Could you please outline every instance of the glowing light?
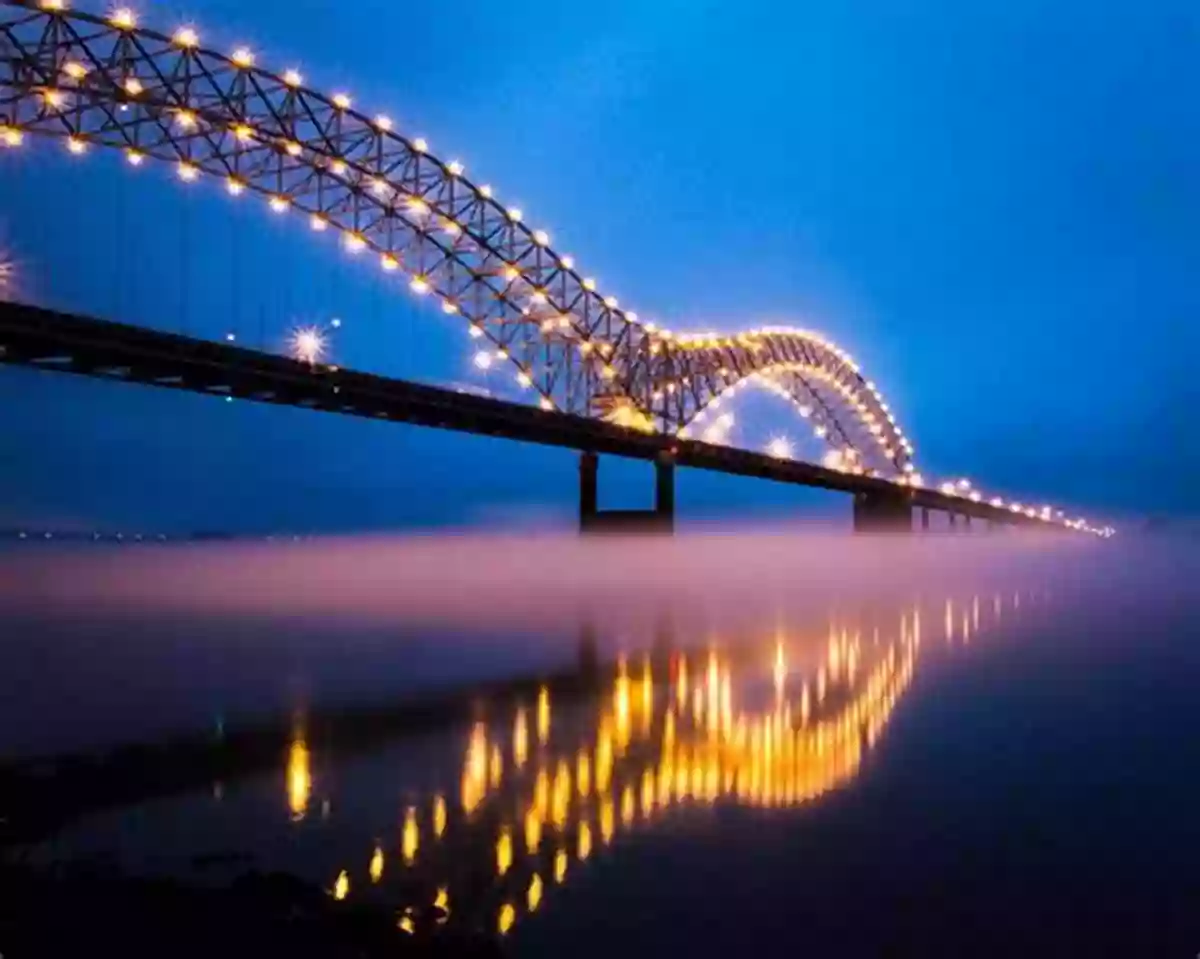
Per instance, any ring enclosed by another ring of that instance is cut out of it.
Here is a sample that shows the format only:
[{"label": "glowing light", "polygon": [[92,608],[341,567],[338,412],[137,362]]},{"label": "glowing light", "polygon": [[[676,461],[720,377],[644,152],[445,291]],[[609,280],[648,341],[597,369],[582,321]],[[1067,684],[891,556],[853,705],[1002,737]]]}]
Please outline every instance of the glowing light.
[{"label": "glowing light", "polygon": [[413,197],[406,201],[409,211],[416,215],[421,216],[429,213],[429,206],[425,201],[417,197]]},{"label": "glowing light", "polygon": [[458,313],[459,309],[455,303],[449,300],[445,300],[442,304],[442,309],[444,313],[452,315]]},{"label": "glowing light", "polygon": [[143,92],[144,86],[138,78],[134,77],[130,77],[125,81],[124,86],[125,92],[131,96],[138,96]]},{"label": "glowing light", "polygon": [[375,126],[382,131],[391,131],[393,124],[391,118],[385,115],[377,115],[374,120]]},{"label": "glowing light", "polygon": [[345,162],[339,159],[334,159],[328,162],[328,169],[330,173],[336,176],[344,176],[347,171],[347,166]]},{"label": "glowing light", "polygon": [[435,837],[440,837],[444,832],[446,825],[447,814],[445,801],[441,794],[435,797],[433,809],[433,829]]},{"label": "glowing light", "polygon": [[539,743],[544,745],[548,740],[551,718],[551,711],[549,691],[544,685],[539,691],[537,707],[537,735]]},{"label": "glowing light", "polygon": [[246,68],[252,67],[254,63],[254,55],[251,50],[245,47],[239,47],[233,51],[231,58],[232,62],[239,67]]},{"label": "glowing light", "polygon": [[39,6],[44,10],[51,11],[62,11],[66,9],[66,4],[65,0],[40,0]]},{"label": "glowing light", "polygon": [[144,154],[134,149],[130,149],[126,151],[126,158],[130,165],[137,166],[141,165],[144,160]]},{"label": "glowing light", "polygon": [[345,110],[349,109],[352,103],[351,98],[347,95],[343,93],[337,93],[332,96],[331,101],[335,107],[341,110]]},{"label": "glowing light", "polygon": [[301,820],[305,815],[311,794],[312,782],[309,751],[303,739],[297,736],[291,744],[289,750],[286,778],[288,806],[293,820]]},{"label": "glowing light", "polygon": [[198,168],[193,164],[186,162],[180,162],[177,167],[177,174],[181,180],[188,182],[192,182],[196,180],[199,174]]},{"label": "glowing light", "polygon": [[369,865],[369,875],[373,883],[378,883],[382,877],[384,866],[384,856],[382,848],[376,844]]},{"label": "glowing light", "polygon": [[282,76],[283,83],[291,88],[299,87],[303,81],[302,75],[296,69],[288,69]]},{"label": "glowing light", "polygon": [[42,98],[47,107],[56,109],[62,106],[65,101],[65,95],[60,91],[56,89],[47,89],[42,93]]},{"label": "glowing light", "polygon": [[554,878],[557,883],[561,883],[565,877],[567,870],[568,862],[568,858],[565,850],[560,849],[556,852],[554,860]]},{"label": "glowing light", "polygon": [[381,266],[385,271],[394,272],[399,268],[399,262],[395,256],[391,254],[384,254],[381,258]]},{"label": "glowing light", "polygon": [[21,131],[11,127],[3,127],[3,141],[5,146],[14,148],[20,146],[23,141],[23,134]]},{"label": "glowing light", "polygon": [[342,870],[337,877],[332,892],[333,898],[340,901],[345,899],[349,893],[350,883],[348,875],[346,871]]},{"label": "glowing light", "polygon": [[486,184],[479,187],[478,190],[479,195],[489,200],[493,195],[493,188],[489,185]]},{"label": "glowing light", "polygon": [[278,214],[286,213],[290,206],[290,201],[285,196],[275,195],[270,198],[268,202],[271,210]]},{"label": "glowing light", "polygon": [[110,24],[120,29],[127,30],[135,29],[137,23],[136,15],[130,8],[119,8],[113,12],[109,19]]},{"label": "glowing light", "polygon": [[423,138],[418,138],[413,141],[412,145],[414,150],[419,153],[424,153],[428,151],[429,147],[428,142]]},{"label": "glowing light", "polygon": [[72,154],[81,155],[86,151],[87,145],[85,141],[76,136],[72,136],[67,139],[67,148]]},{"label": "glowing light", "polygon": [[239,196],[245,190],[245,184],[235,178],[231,177],[226,180],[226,189],[229,194],[233,196]]},{"label": "glowing light", "polygon": [[196,127],[197,123],[197,119],[193,111],[182,109],[176,113],[176,121],[177,125],[184,129],[192,129]]},{"label": "glowing light", "polygon": [[447,169],[450,175],[457,177],[462,176],[465,171],[465,167],[461,162],[454,160],[448,164]]},{"label": "glowing light", "polygon": [[315,327],[306,327],[295,330],[292,335],[290,343],[290,354],[297,360],[311,364],[317,363],[325,354],[328,344],[322,332]]},{"label": "glowing light", "polygon": [[506,212],[509,219],[514,222],[519,222],[522,217],[522,211],[518,208],[509,208]]},{"label": "glowing light", "polygon": [[512,927],[515,922],[516,915],[514,907],[509,903],[504,903],[499,910],[497,921],[497,927],[500,935],[505,935]]},{"label": "glowing light", "polygon": [[320,232],[326,230],[328,225],[327,221],[323,217],[318,214],[313,214],[310,218],[310,227],[313,231]]},{"label": "glowing light", "polygon": [[536,230],[533,235],[534,240],[537,245],[544,246],[548,245],[550,242],[550,238],[547,232],[543,230]]},{"label": "glowing light", "polygon": [[422,276],[415,276],[410,282],[410,289],[418,295],[423,295],[429,292],[430,287],[428,281]]},{"label": "glowing light", "polygon": [[415,860],[419,845],[419,832],[416,820],[416,810],[411,806],[406,809],[401,835],[401,850],[405,864],[412,864]]},{"label": "glowing light", "polygon": [[793,449],[791,442],[785,437],[776,437],[771,440],[766,449],[768,455],[778,459],[792,459]]},{"label": "glowing light", "polygon": [[343,237],[343,245],[346,250],[353,254],[361,252],[366,246],[366,239],[359,234],[352,232],[346,232]]},{"label": "glowing light", "polygon": [[173,42],[177,45],[184,48],[193,48],[199,45],[199,37],[197,31],[191,27],[180,27],[174,34],[172,38]]},{"label": "glowing light", "polygon": [[535,873],[532,877],[527,893],[527,905],[530,912],[535,912],[541,901],[543,893],[543,882],[540,876]]},{"label": "glowing light", "polygon": [[511,866],[513,859],[513,853],[511,837],[508,827],[502,827],[496,846],[496,867],[498,876],[503,876]]},{"label": "glowing light", "polygon": [[63,65],[63,71],[71,78],[75,80],[81,80],[87,73],[87,68],[78,62],[70,61]]}]

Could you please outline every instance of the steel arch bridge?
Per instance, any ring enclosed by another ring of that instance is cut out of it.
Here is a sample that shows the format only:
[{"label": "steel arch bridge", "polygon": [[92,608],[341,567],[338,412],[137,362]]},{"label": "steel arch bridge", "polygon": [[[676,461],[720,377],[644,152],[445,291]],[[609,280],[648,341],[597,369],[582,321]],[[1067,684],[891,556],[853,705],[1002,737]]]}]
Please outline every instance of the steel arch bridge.
[{"label": "steel arch bridge", "polygon": [[327,95],[310,88],[295,69],[276,74],[260,67],[248,48],[221,53],[206,49],[190,26],[168,34],[141,27],[133,11],[122,9],[103,15],[71,10],[65,0],[0,0],[0,144],[18,147],[26,137],[54,138],[79,155],[94,146],[122,150],[134,167],[150,159],[173,165],[182,181],[219,177],[231,195],[258,194],[278,213],[305,213],[313,231],[336,233],[348,253],[375,255],[383,270],[404,275],[412,292],[437,299],[444,313],[460,317],[480,344],[476,365],[511,364],[519,386],[535,391],[542,408],[601,418],[632,429],[685,436],[733,389],[756,382],[788,397],[831,449],[831,462],[847,472],[907,479],[914,473],[913,448],[877,389],[845,352],[815,333],[787,328],[758,329],[738,334],[680,335],[645,321],[600,292],[568,256],[555,251],[546,232],[528,227],[520,210],[503,206],[488,186],[471,181],[460,163],[434,157],[424,140],[401,135],[386,116],[362,114],[344,94]]}]

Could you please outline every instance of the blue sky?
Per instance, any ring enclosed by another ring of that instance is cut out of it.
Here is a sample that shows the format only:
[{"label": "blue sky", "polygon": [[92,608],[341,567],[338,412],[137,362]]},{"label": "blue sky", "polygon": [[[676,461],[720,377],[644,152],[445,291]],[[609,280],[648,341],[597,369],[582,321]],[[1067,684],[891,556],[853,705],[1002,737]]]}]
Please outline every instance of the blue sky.
[{"label": "blue sky", "polygon": [[[1199,12],[1181,0],[1152,3],[765,2],[625,0],[597,5],[463,2],[457,5],[332,4],[307,0],[196,0],[143,6],[144,20],[168,28],[188,20],[218,49],[249,42],[270,66],[299,66],[316,87],[350,91],[364,110],[386,112],[517,206],[627,305],[676,329],[790,323],[820,329],[851,351],[889,398],[927,476],[969,475],[987,490],[1108,515],[1191,512],[1200,442],[1190,420],[1199,393],[1192,370],[1200,292]],[[574,460],[566,452],[3,370],[0,400],[8,414],[0,439],[0,519],[163,528],[357,528],[463,522],[573,507]],[[481,384],[463,331],[360,263],[253,204],[231,202],[212,184],[183,187],[165,171],[123,169],[115,158],[75,159],[38,143],[0,157],[0,221],[31,298],[116,318],[277,343],[292,323],[340,315],[339,361],[433,382]],[[762,483],[684,475],[680,503],[697,514],[848,509],[848,504]],[[786,410],[763,399],[739,409],[739,441],[757,447],[777,433],[803,434]],[[620,504],[649,500],[646,468],[605,462],[605,497]]]}]

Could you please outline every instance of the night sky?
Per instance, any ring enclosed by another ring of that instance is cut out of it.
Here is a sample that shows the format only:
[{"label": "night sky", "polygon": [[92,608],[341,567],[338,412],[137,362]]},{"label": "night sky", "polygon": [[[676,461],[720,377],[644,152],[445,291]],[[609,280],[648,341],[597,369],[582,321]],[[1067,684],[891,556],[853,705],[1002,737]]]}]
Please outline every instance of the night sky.
[{"label": "night sky", "polygon": [[[192,21],[207,47],[252,46],[266,67],[299,66],[314,87],[350,92],[364,113],[384,112],[516,206],[625,306],[676,330],[792,324],[820,330],[850,351],[889,400],[928,480],[969,475],[985,491],[1107,518],[1195,512],[1192,491],[1200,460],[1194,364],[1200,296],[1200,9],[1185,0],[1137,3],[770,2],[766,0],[622,0],[600,4],[318,2],[314,0],[197,0],[142,5],[143,22],[167,29]],[[569,516],[575,498],[573,454],[500,441],[0,369],[0,522],[167,530],[356,530]],[[260,200],[230,200],[215,183],[180,184],[168,169],[127,170],[117,156],[68,157],[59,145],[34,142],[0,155],[0,230],[30,301],[277,348],[293,325],[341,317],[336,362],[440,384],[471,384],[507,396],[512,373],[474,371],[464,323],[409,295],[403,282],[309,234],[300,216],[273,217]],[[682,474],[682,517],[849,512],[842,499],[745,479]],[[807,431],[777,399],[743,401],[734,441],[756,449],[783,432],[800,442]],[[650,468],[605,460],[602,499],[613,506],[650,502]]]}]

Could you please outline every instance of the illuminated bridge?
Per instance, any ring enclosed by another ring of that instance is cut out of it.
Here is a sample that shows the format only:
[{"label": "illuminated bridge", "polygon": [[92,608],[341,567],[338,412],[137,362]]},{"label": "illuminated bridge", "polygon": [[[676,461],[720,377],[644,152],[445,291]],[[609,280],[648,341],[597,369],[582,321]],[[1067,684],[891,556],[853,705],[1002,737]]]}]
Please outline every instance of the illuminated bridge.
[{"label": "illuminated bridge", "polygon": [[[723,402],[745,385],[763,386],[789,399],[827,449],[819,473],[841,476],[819,484],[854,492],[856,526],[862,530],[911,526],[913,505],[1005,523],[1019,521],[1107,533],[1052,509],[1002,501],[956,483],[928,489],[913,461],[914,448],[879,391],[847,353],[814,332],[785,328],[697,334],[676,333],[641,318],[602,291],[543,231],[527,225],[522,211],[502,204],[488,185],[472,180],[460,163],[437,158],[422,139],[402,136],[387,116],[359,112],[346,94],[316,92],[295,69],[278,73],[262,68],[249,48],[220,53],[204,47],[192,26],[164,34],[141,26],[133,10],[117,9],[102,15],[72,10],[64,0],[0,0],[0,144],[16,149],[28,139],[57,140],[74,155],[99,147],[121,150],[133,167],[152,161],[173,165],[181,182],[216,178],[232,196],[260,196],[278,215],[303,216],[314,232],[333,234],[348,254],[375,258],[383,271],[404,276],[410,289],[465,325],[476,343],[475,366],[511,368],[514,385],[535,399],[530,408],[609,425],[625,436],[624,448],[590,443],[585,429],[567,429],[581,459],[581,521],[585,527],[622,519],[596,510],[596,452],[651,455],[658,463],[656,520],[668,525],[673,521],[673,468],[705,445],[725,445]],[[256,380],[239,392],[209,369],[202,387],[279,402],[279,385]],[[298,352],[312,377],[326,372],[319,333],[311,331],[298,339]],[[112,353],[119,344],[115,328],[96,325],[87,334],[94,350]],[[159,369],[155,383],[188,387],[195,368]],[[103,373],[102,364],[61,351],[75,372]],[[34,361],[15,339],[4,343],[8,363]],[[791,461],[790,447],[777,443],[768,451],[775,460]],[[159,361],[181,345],[164,342],[153,345]],[[234,355],[209,358],[233,372]],[[105,376],[131,365],[117,355]],[[49,319],[42,318],[41,335],[54,339]]]}]

